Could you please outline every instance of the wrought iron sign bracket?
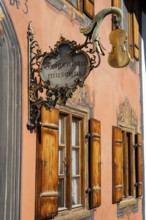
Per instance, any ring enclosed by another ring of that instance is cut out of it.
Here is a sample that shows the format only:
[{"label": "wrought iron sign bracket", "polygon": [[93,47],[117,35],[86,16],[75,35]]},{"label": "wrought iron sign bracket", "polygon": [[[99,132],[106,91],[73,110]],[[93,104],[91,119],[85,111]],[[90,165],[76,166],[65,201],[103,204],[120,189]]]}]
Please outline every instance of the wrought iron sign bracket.
[{"label": "wrought iron sign bracket", "polygon": [[[31,21],[28,25],[27,37],[28,39],[28,122],[27,127],[30,132],[33,132],[39,124],[39,122],[41,107],[44,106],[49,110],[54,107],[55,107],[57,103],[65,105],[66,101],[70,98],[78,86],[83,87],[85,80],[91,71],[95,68],[99,66],[100,62],[100,55],[104,55],[104,49],[100,41],[98,34],[99,27],[104,17],[109,14],[113,13],[116,15],[112,21],[115,27],[115,30],[120,30],[120,37],[121,35],[121,30],[125,31],[120,28],[122,16],[120,9],[113,7],[110,8],[104,9],[97,14],[93,19],[90,25],[86,28],[81,28],[81,33],[83,33],[86,38],[84,44],[79,44],[75,41],[70,41],[61,36],[59,41],[55,45],[53,50],[50,46],[50,52],[42,52],[38,42],[34,38],[35,33],[34,32],[31,25]],[[128,64],[129,60],[126,60],[127,63],[117,65],[118,60],[115,60],[116,55],[111,52],[109,60],[109,64],[115,67],[122,67]],[[115,37],[111,36],[111,40],[119,44],[119,40],[115,40]],[[128,53],[124,47],[124,53],[123,57],[128,54]],[[116,37],[118,37],[118,33],[116,33]],[[118,52],[118,48],[116,51]]]}]

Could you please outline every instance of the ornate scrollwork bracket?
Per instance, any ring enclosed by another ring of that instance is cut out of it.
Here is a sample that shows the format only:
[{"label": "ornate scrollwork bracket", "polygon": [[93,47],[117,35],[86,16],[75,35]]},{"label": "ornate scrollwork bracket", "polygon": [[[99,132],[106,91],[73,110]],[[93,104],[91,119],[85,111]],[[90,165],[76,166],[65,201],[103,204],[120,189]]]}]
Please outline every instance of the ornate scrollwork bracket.
[{"label": "ornate scrollwork bracket", "polygon": [[78,44],[74,41],[70,41],[61,36],[59,41],[55,45],[53,50],[50,46],[50,51],[42,53],[38,42],[34,38],[34,32],[31,25],[31,21],[28,25],[28,30],[27,34],[28,42],[28,62],[29,66],[28,75],[28,95],[29,99],[28,110],[28,122],[27,127],[30,132],[33,132],[39,123],[40,111],[42,106],[44,106],[49,110],[57,104],[65,104],[68,99],[72,97],[72,95],[78,86],[83,87],[85,79],[89,74],[91,70],[99,66],[100,62],[100,55],[104,55],[103,48],[98,37],[98,30],[101,23],[104,17],[111,13],[117,14],[113,22],[116,28],[120,27],[122,14],[120,10],[116,8],[112,7],[112,8],[105,9],[100,12],[94,17],[92,23],[86,28],[80,30],[86,37],[84,44]]},{"label": "ornate scrollwork bracket", "polygon": [[35,129],[38,124],[40,114],[40,110],[43,105],[49,110],[57,104],[61,104],[65,105],[66,101],[70,98],[78,86],[83,87],[86,78],[92,69],[98,66],[100,61],[100,57],[97,62],[96,60],[97,56],[93,54],[92,50],[90,49],[91,43],[90,41],[86,41],[82,45],[78,44],[74,41],[70,41],[61,36],[59,41],[55,44],[54,49],[50,48],[50,51],[42,53],[38,43],[34,38],[34,34],[31,24],[29,22],[27,35],[28,41],[29,72],[28,79],[28,95],[29,99],[28,116],[28,121],[27,128],[31,132]]}]

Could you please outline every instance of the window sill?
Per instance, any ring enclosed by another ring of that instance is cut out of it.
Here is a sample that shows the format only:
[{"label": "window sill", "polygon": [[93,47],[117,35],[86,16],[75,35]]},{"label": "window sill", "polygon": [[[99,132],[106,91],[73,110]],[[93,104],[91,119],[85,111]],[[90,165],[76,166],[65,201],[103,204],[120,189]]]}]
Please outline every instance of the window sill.
[{"label": "window sill", "polygon": [[81,220],[85,218],[87,218],[91,216],[90,210],[86,210],[79,208],[81,209],[76,210],[74,209],[70,211],[66,211],[60,212],[59,211],[58,216],[55,217],[55,220],[63,220],[61,219],[66,220],[72,220],[70,219],[75,220]]},{"label": "window sill", "polygon": [[130,198],[122,199],[124,200],[120,202],[117,207],[117,217],[119,218],[123,218],[124,215],[128,215],[129,212],[134,214],[138,212],[138,203],[137,199],[136,199],[133,197],[128,197]]},{"label": "window sill", "polygon": [[133,197],[129,197],[124,199],[119,203],[119,208],[125,208],[127,206],[131,206],[136,204],[137,203],[137,199]]}]

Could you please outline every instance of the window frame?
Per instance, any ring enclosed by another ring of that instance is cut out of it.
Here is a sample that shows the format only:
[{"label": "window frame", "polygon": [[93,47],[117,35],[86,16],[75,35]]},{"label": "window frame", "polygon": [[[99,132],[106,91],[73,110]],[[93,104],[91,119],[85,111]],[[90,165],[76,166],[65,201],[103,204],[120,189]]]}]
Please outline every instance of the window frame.
[{"label": "window frame", "polygon": [[[129,134],[131,135],[130,148],[129,150],[131,154],[130,163],[131,163],[131,159],[132,160],[132,164],[130,164],[132,166],[127,170],[127,173],[130,173],[130,170],[131,168],[132,176],[130,180],[131,182],[132,194],[134,195],[126,196],[124,198],[124,190],[126,190],[128,189],[124,189],[124,186],[123,189],[123,199],[120,203],[120,206],[127,205],[127,204],[136,203],[136,190],[134,188],[134,184],[136,181],[136,177],[135,158],[134,140],[134,138],[136,133],[135,131],[135,127],[131,128],[124,127],[119,125],[119,129],[120,127],[122,131],[122,133]],[[129,152],[125,152],[123,152],[123,159],[125,156],[125,158],[128,156],[124,154],[128,153],[129,155]],[[125,147],[126,148],[125,144],[123,144],[123,150],[125,151]],[[124,177],[124,170],[123,172],[123,179]],[[125,163],[127,162],[125,159]],[[123,141],[125,141],[124,139]],[[126,173],[125,175],[127,175]],[[127,178],[126,176],[125,178]],[[132,187],[133,185],[133,189]],[[127,148],[126,150],[127,151]],[[124,161],[123,162],[124,164]]]},{"label": "window frame", "polygon": [[92,19],[94,16],[94,0],[86,0],[82,1],[80,0],[76,0],[77,2],[77,7],[72,4],[74,3],[71,3],[71,0],[64,0],[79,12],[79,13],[84,14],[89,18]]},{"label": "window frame", "polygon": [[[84,160],[88,161],[88,144],[86,140],[85,141],[85,137],[88,131],[88,129],[89,111],[88,110],[81,107],[80,108],[72,107],[68,105],[64,106],[66,107],[60,106],[59,107],[59,114],[66,116],[66,127],[69,132],[70,132],[70,138],[68,134],[65,142],[70,145],[70,153],[71,151],[72,146],[71,139],[71,132],[69,128],[71,124],[69,126],[69,121],[72,122],[72,115],[74,118],[78,118],[78,119],[83,121],[81,126],[83,127],[82,132],[81,136],[82,136],[81,140],[82,144],[81,150],[83,155],[82,157],[82,161],[81,170],[82,170],[81,177],[81,204],[80,204],[73,206],[72,205],[70,201],[67,207],[58,208],[58,214],[55,219],[58,220],[62,219],[62,217],[65,219],[70,219],[75,217],[76,216],[80,216],[80,218],[82,218],[87,217],[91,215],[89,208],[89,205],[88,196],[86,196],[86,190],[88,187],[88,163],[83,162],[86,161]],[[69,182],[69,187],[67,183],[66,185],[68,188],[71,187],[72,181],[72,176],[70,172],[70,178],[66,181]],[[71,196],[71,192],[67,192],[67,199],[70,194],[70,198]],[[68,153],[70,161],[71,159],[71,154],[69,153]]]},{"label": "window frame", "polygon": [[[117,202],[116,201],[114,202],[113,200],[113,203],[118,204],[118,209],[124,208],[128,206],[135,205],[137,204],[136,191],[135,182],[136,184],[136,163],[135,156],[134,139],[136,134],[136,130],[135,126],[128,126],[124,125],[124,123],[119,122],[117,127],[115,127],[116,128],[120,129],[122,134],[123,135],[123,133],[123,132],[128,133],[130,134],[132,139],[130,149],[131,153],[133,150],[132,159],[133,163],[132,164],[132,174],[133,174],[131,178],[131,188],[133,185],[133,191],[132,193],[133,195],[128,196],[124,198],[124,187],[123,185],[122,196],[122,200],[121,200]],[[122,142],[121,142],[123,150],[123,156],[122,156],[124,159],[124,149],[125,147],[123,141],[123,137],[122,135]],[[123,176],[123,180],[124,178],[124,168],[122,174]],[[123,160],[123,164],[122,167],[124,165],[124,161]],[[114,184],[112,187],[114,188]],[[111,159],[114,160],[114,158]],[[114,129],[114,125],[113,127]],[[114,148],[114,145],[113,146]],[[123,183],[124,185],[124,182]]]},{"label": "window frame", "polygon": [[[123,132],[128,133],[130,134],[132,139],[130,149],[131,153],[133,150],[133,154],[131,155],[133,162],[131,166],[132,166],[132,172],[133,176],[130,178],[132,178],[131,183],[132,181],[131,185],[131,189],[133,183],[133,187],[132,192],[133,190],[133,195],[125,197],[124,199],[124,196],[121,202],[120,200],[119,207],[120,208],[121,208],[131,205],[137,204],[136,191],[136,187],[135,189],[134,185],[136,181],[136,170],[135,163],[136,165],[135,155],[134,142],[134,138],[136,133],[136,129],[135,126],[127,126],[122,123],[119,122],[118,126],[121,130]],[[123,195],[124,193],[124,186],[123,188]],[[125,156],[123,151],[123,157]],[[125,148],[125,146],[122,147]],[[129,169],[128,172],[130,172]],[[123,175],[124,177],[124,172]]]},{"label": "window frame", "polygon": [[83,14],[83,0],[82,2],[79,0],[77,0],[77,7],[72,4],[74,3],[70,2],[70,0],[64,0],[69,4],[80,13]]}]

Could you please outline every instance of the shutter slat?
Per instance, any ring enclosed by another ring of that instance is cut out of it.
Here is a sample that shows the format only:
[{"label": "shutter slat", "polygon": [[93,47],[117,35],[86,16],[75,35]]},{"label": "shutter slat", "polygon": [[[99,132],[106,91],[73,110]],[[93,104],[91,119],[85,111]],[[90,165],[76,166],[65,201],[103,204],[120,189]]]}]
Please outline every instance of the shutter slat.
[{"label": "shutter slat", "polygon": [[143,193],[142,177],[142,139],[141,134],[137,133],[135,136],[135,142],[137,146],[135,150],[136,168],[136,180],[137,184],[135,185],[137,185],[136,192],[136,197],[141,197]]},{"label": "shutter slat", "polygon": [[123,194],[123,146],[122,137],[122,133],[121,129],[117,127],[113,127],[113,136],[112,153],[112,169],[113,171],[112,175],[113,185],[112,189],[113,191],[112,199],[113,203],[116,203],[122,200]]},{"label": "shutter slat", "polygon": [[38,192],[38,204],[37,202],[38,208],[38,214],[39,218],[41,218],[46,219],[56,215],[58,211],[58,157],[58,130],[59,116],[59,112],[57,109],[53,109],[50,111],[46,110],[46,108],[42,106],[41,113],[41,142],[39,148],[39,159],[38,164],[39,168],[38,179],[39,183]]},{"label": "shutter slat", "polygon": [[93,18],[94,14],[94,1],[92,0],[84,0],[83,8],[83,12],[88,16],[91,18]]},{"label": "shutter slat", "polygon": [[97,207],[101,205],[101,145],[100,134],[101,136],[100,122],[94,119],[90,119],[89,124],[89,130],[90,134],[89,141],[89,179],[89,186],[90,190],[89,197],[89,205],[90,209],[96,208]]}]

